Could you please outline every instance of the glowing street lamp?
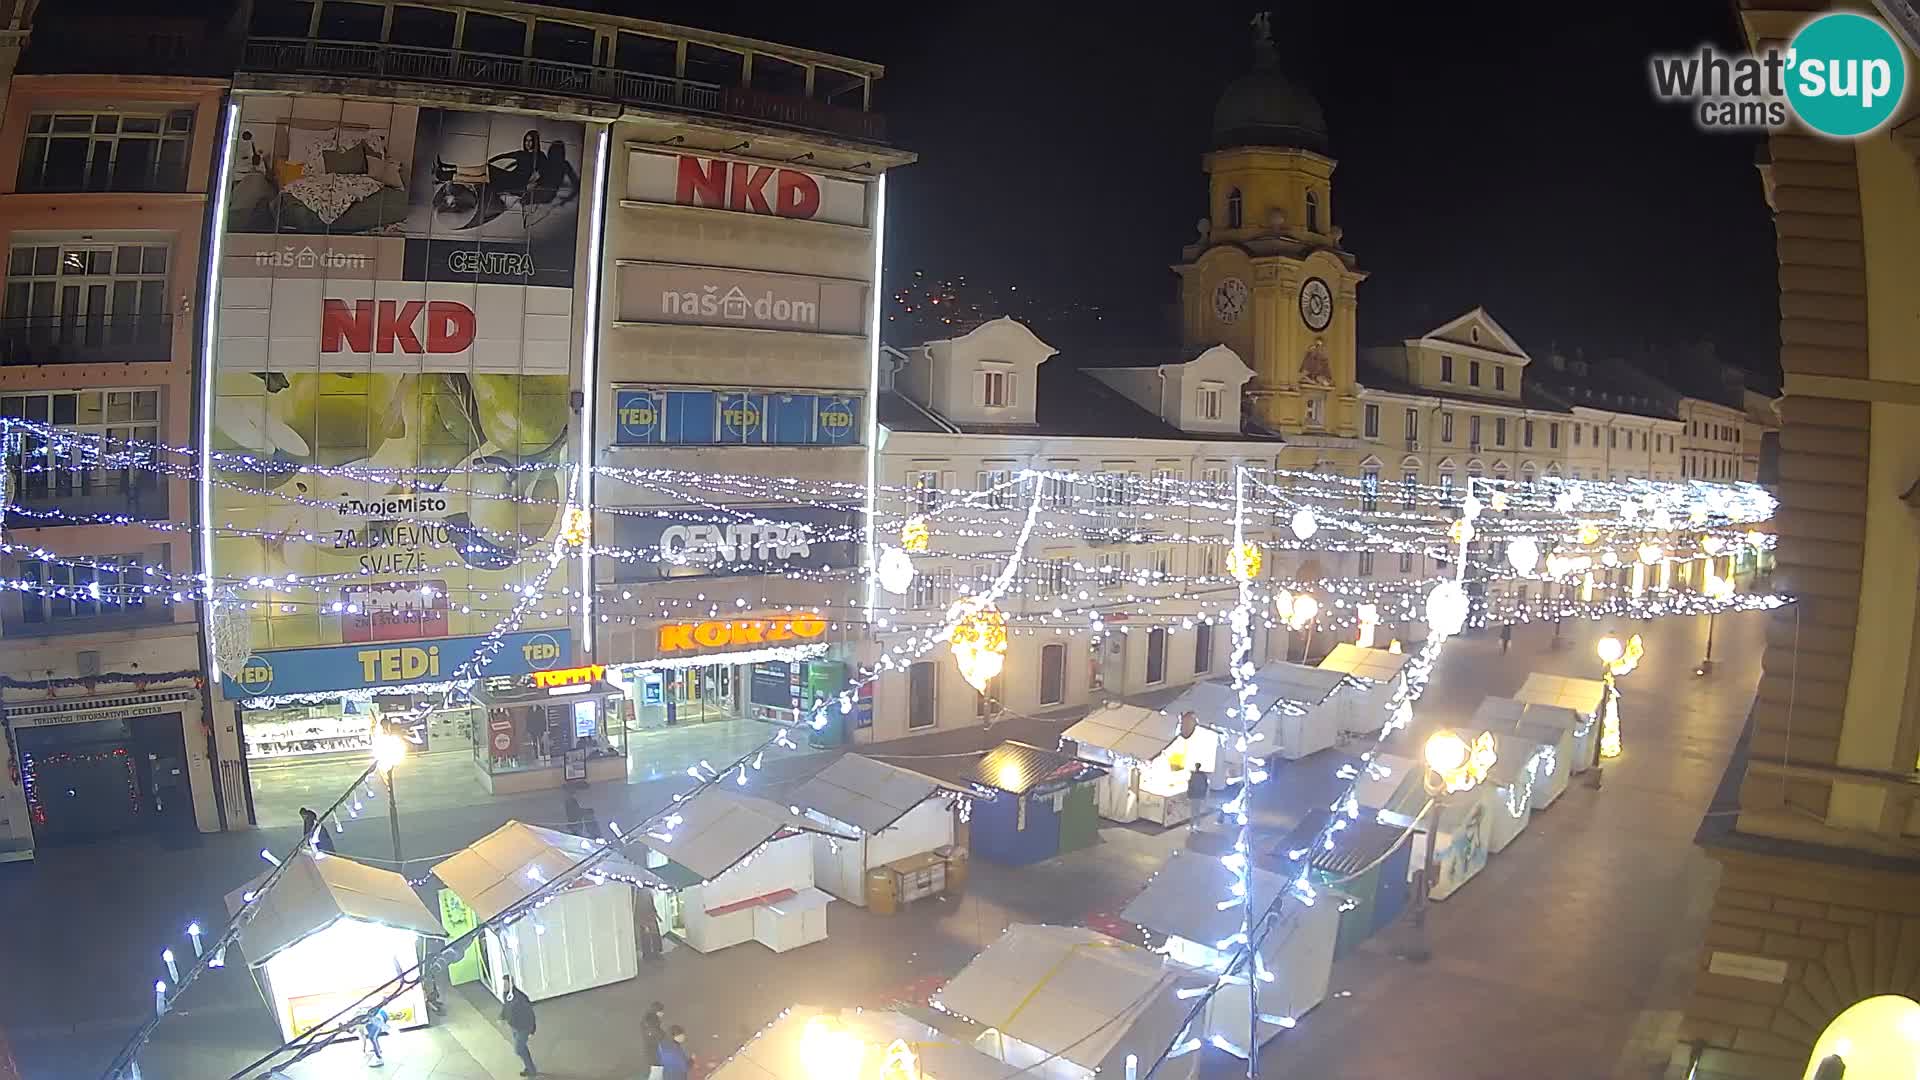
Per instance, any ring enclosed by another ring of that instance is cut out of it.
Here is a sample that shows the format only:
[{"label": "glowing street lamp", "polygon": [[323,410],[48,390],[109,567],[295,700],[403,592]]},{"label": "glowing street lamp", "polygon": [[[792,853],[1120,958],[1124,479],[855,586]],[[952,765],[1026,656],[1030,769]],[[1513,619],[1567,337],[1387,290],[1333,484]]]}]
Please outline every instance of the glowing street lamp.
[{"label": "glowing street lamp", "polygon": [[1410,960],[1423,961],[1430,957],[1431,949],[1426,928],[1432,890],[1436,884],[1439,866],[1438,841],[1442,820],[1453,796],[1470,791],[1486,779],[1497,760],[1497,742],[1491,731],[1483,731],[1471,741],[1450,729],[1442,728],[1431,734],[1423,745],[1423,785],[1429,797],[1428,809],[1431,813],[1418,909],[1415,914],[1416,943],[1407,955]]},{"label": "glowing street lamp", "polygon": [[394,783],[394,767],[407,757],[408,748],[405,738],[389,729],[375,733],[372,742],[372,747],[375,769],[383,778],[387,787],[389,819],[394,862],[397,872],[406,877],[406,867],[402,852],[396,793]]},{"label": "glowing street lamp", "polygon": [[1596,652],[1603,665],[1603,681],[1605,689],[1603,699],[1600,736],[1596,741],[1592,764],[1593,782],[1596,787],[1600,784],[1600,764],[1602,759],[1618,757],[1622,752],[1617,689],[1614,678],[1633,672],[1644,653],[1644,642],[1639,634],[1632,635],[1624,643],[1616,635],[1608,634],[1597,643]]}]

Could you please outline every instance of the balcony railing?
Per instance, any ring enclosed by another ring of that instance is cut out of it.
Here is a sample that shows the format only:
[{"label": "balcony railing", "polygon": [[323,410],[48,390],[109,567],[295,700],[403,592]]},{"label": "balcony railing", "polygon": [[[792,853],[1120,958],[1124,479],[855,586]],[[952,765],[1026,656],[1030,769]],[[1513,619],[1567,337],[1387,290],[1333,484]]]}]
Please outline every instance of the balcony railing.
[{"label": "balcony railing", "polygon": [[11,479],[10,496],[3,524],[9,529],[53,527],[72,523],[74,519],[86,521],[101,515],[121,516],[137,521],[157,521],[170,517],[167,484],[154,482],[150,473],[141,478],[146,482],[135,482],[117,473],[61,471],[51,478],[45,473],[15,474]]},{"label": "balcony railing", "polygon": [[541,59],[378,43],[338,42],[291,38],[252,38],[245,47],[242,70],[404,80],[540,92],[744,118],[795,128],[828,132],[872,142],[885,141],[884,117],[880,114],[740,87],[726,87],[685,79]]},{"label": "balcony railing", "polygon": [[0,366],[22,366],[88,363],[168,362],[171,358],[172,320],[170,313],[128,316],[40,316],[0,319]]}]

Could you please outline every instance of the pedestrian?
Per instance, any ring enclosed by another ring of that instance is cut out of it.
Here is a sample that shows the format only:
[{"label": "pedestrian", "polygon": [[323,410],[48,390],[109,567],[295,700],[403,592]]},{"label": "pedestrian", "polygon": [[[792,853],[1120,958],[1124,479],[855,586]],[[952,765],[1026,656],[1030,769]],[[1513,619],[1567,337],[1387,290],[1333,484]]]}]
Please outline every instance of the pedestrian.
[{"label": "pedestrian", "polygon": [[304,807],[299,810],[303,831],[303,842],[310,843],[315,853],[334,853],[335,849],[334,842],[329,831],[319,822],[318,815],[312,810]]},{"label": "pedestrian", "polygon": [[643,1043],[641,1064],[646,1067],[648,1080],[661,1080],[663,1074],[661,1052],[663,1046],[670,1040],[664,1026],[664,1006],[656,1001],[650,1005],[642,1020],[642,1035]]},{"label": "pedestrian", "polygon": [[635,906],[636,928],[643,960],[650,963],[661,959],[663,952],[663,940],[652,889],[641,887],[635,891]]},{"label": "pedestrian", "polygon": [[566,794],[564,800],[564,811],[567,827],[567,831],[577,836],[586,836],[582,831],[582,823],[584,816],[584,812],[575,792],[569,790]]},{"label": "pedestrian", "polygon": [[692,1055],[686,1044],[686,1033],[682,1027],[675,1025],[670,1029],[668,1041],[661,1044],[660,1053],[662,1080],[690,1080],[693,1064]]},{"label": "pedestrian", "polygon": [[535,1013],[530,999],[521,991],[516,988],[510,976],[503,980],[503,1006],[500,1017],[509,1027],[512,1033],[514,1049],[524,1066],[519,1075],[524,1076],[536,1076],[538,1071],[530,1051],[529,1040],[537,1028]]},{"label": "pedestrian", "polygon": [[1196,712],[1188,710],[1180,715],[1180,735],[1186,742],[1186,764],[1189,774],[1187,794],[1191,801],[1198,802],[1206,798],[1210,782],[1209,775],[1202,767],[1204,762],[1196,752],[1197,748],[1194,744],[1200,736]]},{"label": "pedestrian", "polygon": [[374,1067],[384,1066],[384,1060],[380,1046],[380,1040],[390,1029],[388,1015],[383,1007],[377,1007],[362,1020],[359,1030],[364,1057]]},{"label": "pedestrian", "polygon": [[1503,655],[1508,653],[1511,644],[1513,628],[1511,623],[1505,623],[1502,627],[1500,636],[1501,648]]}]

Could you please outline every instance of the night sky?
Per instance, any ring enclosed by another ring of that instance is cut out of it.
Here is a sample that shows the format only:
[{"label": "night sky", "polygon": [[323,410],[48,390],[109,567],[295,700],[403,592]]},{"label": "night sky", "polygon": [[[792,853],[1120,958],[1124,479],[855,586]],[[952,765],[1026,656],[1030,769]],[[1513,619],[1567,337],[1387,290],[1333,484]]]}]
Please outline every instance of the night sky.
[{"label": "night sky", "polygon": [[[1284,71],[1321,99],[1336,155],[1333,216],[1369,277],[1360,290],[1362,344],[1396,339],[1483,303],[1536,356],[1554,346],[1595,352],[1711,340],[1723,358],[1764,373],[1778,368],[1774,236],[1754,160],[1759,139],[1696,131],[1685,109],[1655,103],[1645,74],[1648,53],[1737,44],[1732,0],[1628,0],[1608,8],[1521,4],[1361,4],[1322,0],[1272,6]],[[1205,210],[1201,161],[1218,92],[1251,64],[1247,24],[1256,4],[1061,5],[977,0],[939,4],[745,6],[662,4],[647,15],[833,51],[887,65],[877,96],[894,141],[921,156],[889,180],[889,277],[916,269],[1032,288],[1056,303],[1099,303],[1130,338],[1164,337],[1176,279],[1168,269]]]}]

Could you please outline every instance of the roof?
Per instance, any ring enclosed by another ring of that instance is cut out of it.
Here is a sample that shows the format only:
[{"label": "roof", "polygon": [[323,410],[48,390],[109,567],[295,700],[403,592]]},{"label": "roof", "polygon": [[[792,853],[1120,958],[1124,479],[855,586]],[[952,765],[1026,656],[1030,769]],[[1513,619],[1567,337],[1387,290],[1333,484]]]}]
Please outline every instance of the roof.
[{"label": "roof", "polygon": [[1363,768],[1354,785],[1354,797],[1359,806],[1372,809],[1400,809],[1409,800],[1411,791],[1417,790],[1424,800],[1424,788],[1417,784],[1409,785],[1410,780],[1418,777],[1422,771],[1422,765],[1413,759],[1387,753],[1374,753]]},{"label": "roof", "polygon": [[909,398],[895,390],[884,390],[878,395],[877,420],[880,426],[892,431],[931,433],[952,433],[958,428],[916,404]]},{"label": "roof", "polygon": [[[511,821],[434,866],[433,873],[484,921],[492,919],[602,847],[604,843],[537,826]],[[654,875],[629,860],[611,854],[595,864],[603,872],[641,881],[657,881]]]},{"label": "roof", "polygon": [[1088,929],[1016,923],[970,963],[935,996],[938,1006],[1085,1068],[1120,1076],[1127,1053],[1145,1062],[1156,1060],[1179,1037],[1190,1007],[1176,995],[1181,988],[1211,986],[1214,977],[1174,963],[1156,953]]},{"label": "roof", "polygon": [[1350,821],[1335,834],[1334,850],[1326,852],[1323,848],[1314,853],[1311,863],[1315,869],[1340,877],[1356,876],[1382,859],[1409,837],[1411,830],[1363,818]]},{"label": "roof", "polygon": [[[1276,704],[1284,700],[1302,706],[1318,705],[1331,695],[1346,678],[1346,673],[1335,670],[1309,667],[1287,661],[1273,661],[1257,670],[1250,680],[1254,686],[1252,702],[1260,717],[1255,729],[1265,731],[1269,739],[1277,738],[1277,718],[1268,715]],[[1177,717],[1186,710],[1195,711],[1201,723],[1218,731],[1239,732],[1243,726],[1237,719],[1229,719],[1230,711],[1240,708],[1237,693],[1229,680],[1211,680],[1193,684],[1171,701],[1164,710],[1169,716]]]},{"label": "roof", "polygon": [[1470,404],[1566,414],[1572,411],[1568,403],[1535,384],[1530,367],[1527,375],[1521,377],[1519,398],[1474,393],[1464,389],[1418,385],[1375,364],[1363,364],[1356,381],[1370,390]]},{"label": "roof", "polygon": [[1151,761],[1164,752],[1179,735],[1180,724],[1176,714],[1124,703],[1111,703],[1093,710],[1063,733],[1063,738],[1143,761]]},{"label": "roof", "polygon": [[[1333,805],[1351,788],[1352,780],[1341,774],[1352,774],[1360,765],[1359,757],[1329,748],[1292,760],[1268,759],[1269,780],[1254,786],[1247,817],[1254,835],[1252,845],[1258,858],[1290,863],[1287,853],[1302,846],[1328,824]],[[1238,838],[1239,826],[1210,814],[1203,819],[1197,818],[1189,833],[1188,848],[1214,855],[1225,854]]]},{"label": "roof", "polygon": [[[250,964],[258,965],[343,918],[408,930],[430,937],[446,938],[445,930],[400,874],[339,856],[303,852],[292,857],[274,886],[252,902],[257,906],[237,937]],[[263,886],[269,874],[258,877],[225,897],[229,910],[237,913],[248,904],[246,897]]]},{"label": "roof", "polygon": [[967,763],[960,773],[965,780],[1014,794],[1023,794],[1036,789],[1067,783],[1075,783],[1105,774],[1106,769],[1083,762],[1062,752],[1048,750],[1015,741],[1005,741],[974,759],[957,759]]},{"label": "roof", "polygon": [[925,776],[860,754],[844,754],[792,792],[789,799],[803,809],[814,810],[871,834],[884,830],[927,799],[941,792],[941,787]]},{"label": "roof", "polygon": [[659,829],[647,833],[642,843],[700,876],[703,881],[712,881],[767,843],[786,832],[829,832],[784,807],[758,797],[743,795],[715,785],[677,804],[674,811],[682,820],[668,831],[671,840],[662,840]]},{"label": "roof", "polygon": [[1514,732],[1523,727],[1546,727],[1554,730],[1576,727],[1585,722],[1580,714],[1571,708],[1554,704],[1544,704],[1509,698],[1488,698],[1483,700],[1475,712],[1472,723],[1476,729],[1493,731],[1497,734]]},{"label": "roof", "polygon": [[1315,98],[1286,77],[1279,69],[1273,42],[1261,25],[1254,42],[1255,61],[1252,70],[1229,83],[1215,105],[1212,130],[1212,146],[1216,149],[1247,146],[1293,147],[1323,154],[1328,150],[1328,130],[1323,111]]},{"label": "roof", "polygon": [[1599,680],[1561,676],[1536,672],[1530,674],[1519,691],[1512,698],[1523,702],[1562,706],[1571,709],[1583,718],[1597,715],[1604,698],[1605,684]]},{"label": "roof", "polygon": [[1320,662],[1319,667],[1378,682],[1387,682],[1398,676],[1410,659],[1408,655],[1383,649],[1367,648],[1344,642],[1339,644]]},{"label": "roof", "polygon": [[[1120,911],[1122,919],[1160,934],[1175,935],[1210,947],[1240,931],[1244,912],[1239,906],[1222,910],[1215,898],[1228,896],[1236,875],[1215,856],[1177,849],[1151,878],[1143,890]],[[1266,870],[1250,867],[1255,918],[1272,909],[1287,890],[1287,879]]]},{"label": "roof", "polygon": [[794,1080],[813,1075],[802,1061],[802,1046],[810,1024],[819,1021],[856,1036],[868,1049],[857,1071],[834,1073],[834,1080],[883,1080],[895,1074],[888,1071],[886,1048],[896,1041],[905,1042],[920,1065],[919,1075],[946,1080],[1009,1080],[1021,1071],[974,1049],[967,1043],[897,1012],[847,1009],[836,1012],[811,1006],[796,1006],[788,1010],[709,1074],[710,1080]]}]

